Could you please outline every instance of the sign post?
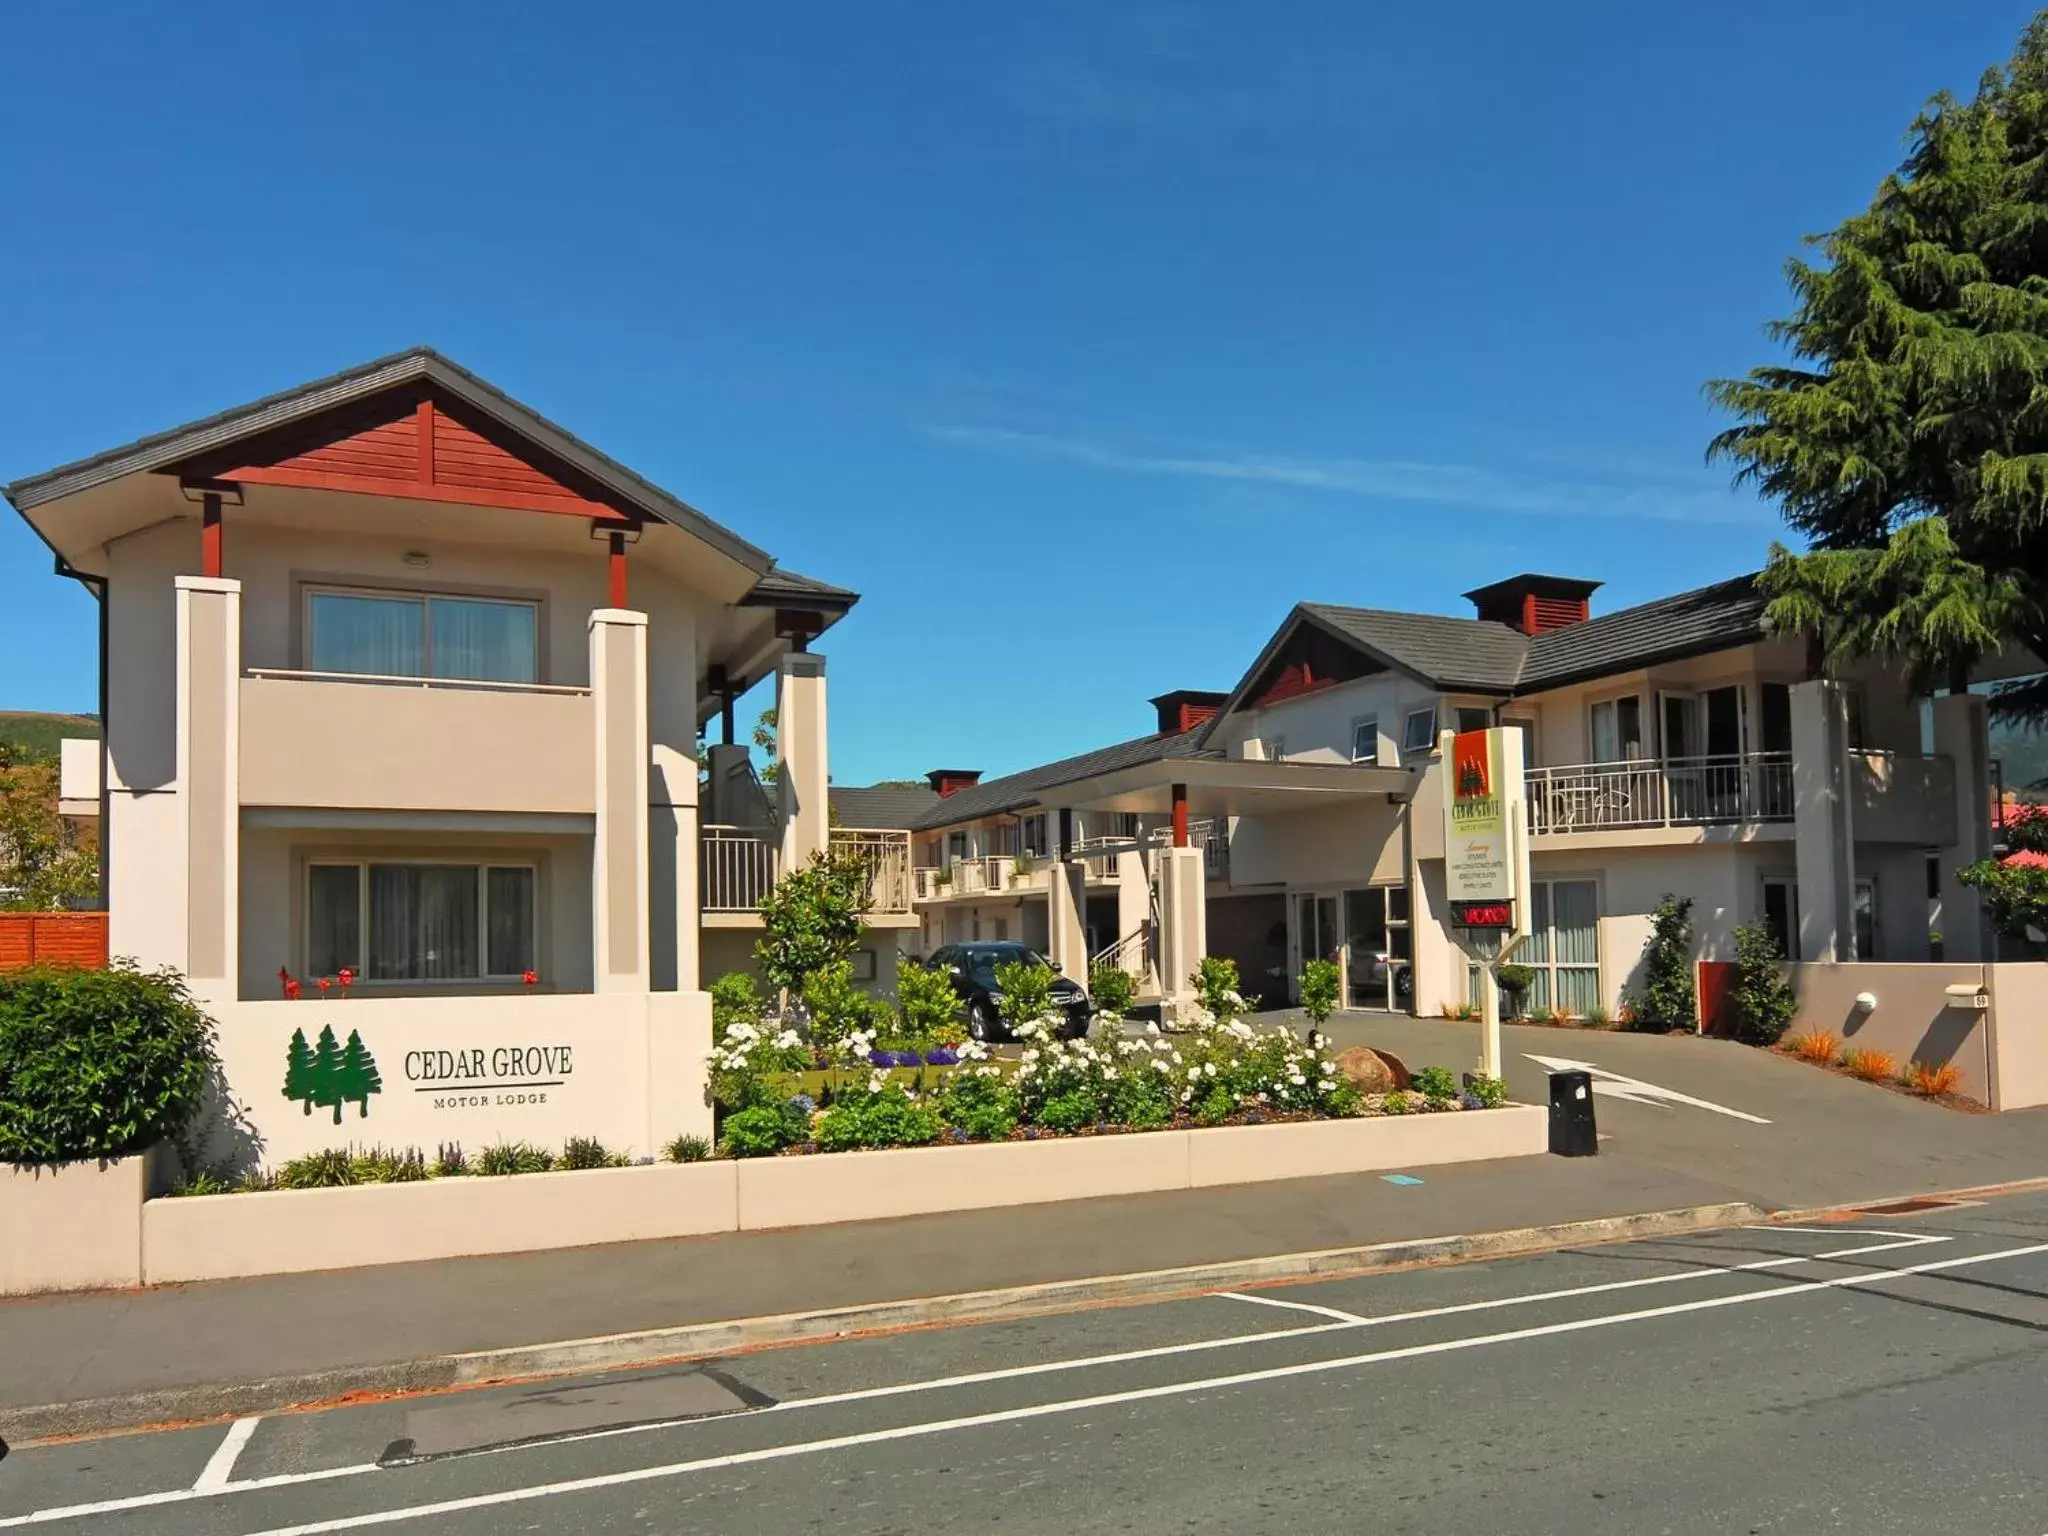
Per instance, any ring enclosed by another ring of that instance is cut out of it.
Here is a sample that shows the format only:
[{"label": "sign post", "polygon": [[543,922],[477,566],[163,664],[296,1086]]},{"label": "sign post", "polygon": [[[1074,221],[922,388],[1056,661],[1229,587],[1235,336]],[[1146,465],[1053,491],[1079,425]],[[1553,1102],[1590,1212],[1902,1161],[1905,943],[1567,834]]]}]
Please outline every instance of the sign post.
[{"label": "sign post", "polygon": [[1446,894],[1452,925],[1461,949],[1478,964],[1482,1035],[1479,1071],[1490,1078],[1502,1076],[1498,978],[1495,969],[1527,935],[1529,874],[1522,735],[1518,730],[1495,728],[1440,736],[1445,826]]}]

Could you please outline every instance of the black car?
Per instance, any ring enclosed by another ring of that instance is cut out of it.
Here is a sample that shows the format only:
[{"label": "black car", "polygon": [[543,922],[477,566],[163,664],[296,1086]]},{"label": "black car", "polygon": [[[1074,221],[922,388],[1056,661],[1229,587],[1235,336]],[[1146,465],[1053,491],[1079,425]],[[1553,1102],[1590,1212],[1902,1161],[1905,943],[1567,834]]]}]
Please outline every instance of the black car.
[{"label": "black car", "polygon": [[[1019,962],[1052,968],[1038,952],[1019,942],[990,941],[945,945],[933,953],[928,963],[946,970],[964,1007],[969,1035],[978,1042],[1010,1038],[999,1012],[1000,989],[996,977],[997,966]],[[1085,991],[1065,976],[1057,976],[1051,985],[1050,1002],[1066,1018],[1060,1034],[1068,1039],[1086,1034],[1091,1008]]]}]

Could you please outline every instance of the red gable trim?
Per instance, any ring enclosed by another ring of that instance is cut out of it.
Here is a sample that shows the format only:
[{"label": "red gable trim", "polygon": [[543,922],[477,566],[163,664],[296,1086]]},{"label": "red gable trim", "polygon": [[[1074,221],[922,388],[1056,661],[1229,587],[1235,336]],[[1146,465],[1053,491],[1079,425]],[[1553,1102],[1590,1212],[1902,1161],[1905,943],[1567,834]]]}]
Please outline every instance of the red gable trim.
[{"label": "red gable trim", "polygon": [[1307,661],[1284,668],[1273,684],[1254,703],[1255,707],[1275,703],[1333,686],[1337,679],[1326,677],[1317,678],[1313,675]]},{"label": "red gable trim", "polygon": [[221,470],[218,477],[234,481],[567,515],[636,525],[634,515],[588,496],[558,472],[462,421],[431,397],[392,397],[371,403],[370,407],[298,432],[246,463]]}]

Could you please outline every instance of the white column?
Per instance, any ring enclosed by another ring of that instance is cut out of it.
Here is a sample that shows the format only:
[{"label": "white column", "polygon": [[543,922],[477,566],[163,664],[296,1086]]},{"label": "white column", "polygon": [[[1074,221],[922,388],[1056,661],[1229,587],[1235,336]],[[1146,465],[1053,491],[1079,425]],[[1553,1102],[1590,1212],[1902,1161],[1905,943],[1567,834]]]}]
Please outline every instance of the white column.
[{"label": "white column", "polygon": [[[1151,881],[1145,850],[1125,851],[1117,856],[1117,931],[1114,938],[1121,943],[1142,932],[1151,919]],[[1122,968],[1133,974],[1142,986],[1147,980],[1146,959],[1148,947],[1142,941],[1127,943],[1119,952]]]},{"label": "white column", "polygon": [[1965,694],[1944,695],[1932,701],[1933,745],[1936,754],[1948,758],[1953,768],[1955,791],[1955,842],[1938,851],[1943,961],[1978,962],[1993,958],[1978,893],[1957,880],[1958,871],[1991,855],[1992,800],[1987,701],[1981,695]]},{"label": "white column", "polygon": [[779,765],[777,790],[783,813],[782,867],[785,871],[801,867],[826,848],[829,837],[827,728],[825,658],[817,653],[785,653],[778,668],[776,737]]},{"label": "white column", "polygon": [[650,927],[653,948],[651,982],[655,990],[694,991],[700,986],[701,898],[698,869],[700,828],[698,774],[695,756],[664,746],[653,747],[648,818],[650,862]]},{"label": "white column", "polygon": [[239,696],[241,661],[241,583],[228,578],[176,576],[177,774],[181,831],[180,865],[159,894],[184,909],[184,953],[173,960],[201,989],[232,998],[239,985]]},{"label": "white column", "polygon": [[1854,958],[1854,844],[1846,758],[1847,745],[1846,708],[1841,684],[1828,679],[1795,684],[1790,691],[1795,809],[1795,840],[1799,917],[1798,959],[1807,962],[1847,961]]},{"label": "white column", "polygon": [[1086,987],[1089,965],[1084,920],[1086,894],[1086,865],[1084,860],[1062,860],[1055,857],[1048,871],[1048,959],[1062,975],[1082,986]]},{"label": "white column", "polygon": [[595,833],[593,843],[593,971],[595,991],[647,992],[651,986],[649,808],[650,759],[646,681],[647,617],[642,613],[614,608],[593,611],[588,624],[593,705],[596,794]]},{"label": "white column", "polygon": [[1206,952],[1206,908],[1205,881],[1201,850],[1189,847],[1167,847],[1156,852],[1159,881],[1161,989],[1170,1011],[1175,1010],[1194,995],[1190,978]]}]

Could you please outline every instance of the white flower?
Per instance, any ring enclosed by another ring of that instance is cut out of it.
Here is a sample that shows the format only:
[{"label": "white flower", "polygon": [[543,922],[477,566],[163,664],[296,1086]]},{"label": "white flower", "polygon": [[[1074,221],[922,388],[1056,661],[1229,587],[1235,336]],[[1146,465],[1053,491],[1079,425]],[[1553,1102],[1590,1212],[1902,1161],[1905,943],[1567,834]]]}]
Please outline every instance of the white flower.
[{"label": "white flower", "polygon": [[794,1048],[801,1045],[801,1038],[795,1031],[786,1029],[775,1037],[774,1043],[777,1048],[784,1049]]},{"label": "white flower", "polygon": [[1160,1024],[1156,1021],[1148,1021],[1146,1028],[1146,1032],[1150,1035],[1157,1036],[1160,1032]]},{"label": "white flower", "polygon": [[1216,1073],[1215,1063],[1211,1062],[1204,1062],[1202,1068],[1203,1075],[1210,1077],[1214,1077]]}]

